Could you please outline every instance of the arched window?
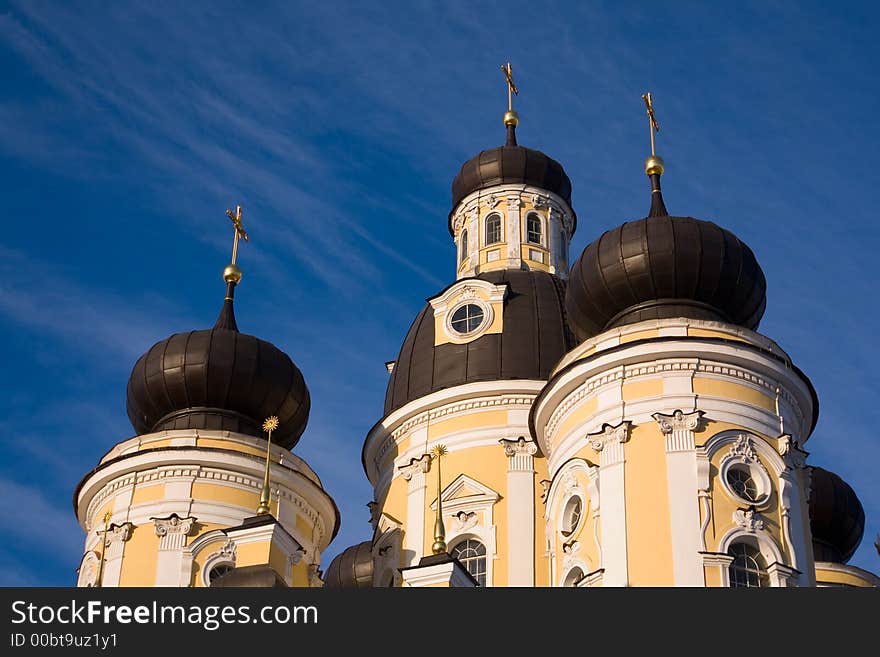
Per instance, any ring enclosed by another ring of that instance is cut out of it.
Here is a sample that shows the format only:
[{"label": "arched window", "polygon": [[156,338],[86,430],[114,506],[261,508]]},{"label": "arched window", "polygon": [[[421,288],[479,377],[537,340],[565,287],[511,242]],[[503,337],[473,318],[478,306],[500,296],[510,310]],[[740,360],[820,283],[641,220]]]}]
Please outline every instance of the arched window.
[{"label": "arched window", "polygon": [[468,256],[468,230],[464,229],[461,234],[459,249],[459,262],[463,263]]},{"label": "arched window", "polygon": [[559,235],[559,262],[562,267],[567,267],[567,252],[568,250],[566,244],[565,232],[561,231]]},{"label": "arched window", "polygon": [[563,581],[563,587],[575,587],[580,580],[584,577],[584,573],[582,569],[577,566],[570,570]]},{"label": "arched window", "polygon": [[749,543],[740,541],[731,544],[727,553],[735,558],[729,567],[730,587],[765,587],[769,586],[765,559],[757,547]]},{"label": "arched window", "polygon": [[486,549],[484,545],[476,539],[468,538],[457,544],[449,553],[461,562],[478,582],[480,586],[486,586]]},{"label": "arched window", "polygon": [[208,574],[208,579],[211,584],[217,579],[222,576],[230,572],[234,569],[234,565],[230,563],[220,563],[211,568]]},{"label": "arched window", "polygon": [[501,224],[501,216],[496,213],[492,213],[485,219],[485,244],[488,245],[497,243],[502,241]]},{"label": "arched window", "polygon": [[531,213],[527,215],[526,223],[527,235],[527,242],[537,244],[542,244],[542,222],[540,217],[536,213]]}]

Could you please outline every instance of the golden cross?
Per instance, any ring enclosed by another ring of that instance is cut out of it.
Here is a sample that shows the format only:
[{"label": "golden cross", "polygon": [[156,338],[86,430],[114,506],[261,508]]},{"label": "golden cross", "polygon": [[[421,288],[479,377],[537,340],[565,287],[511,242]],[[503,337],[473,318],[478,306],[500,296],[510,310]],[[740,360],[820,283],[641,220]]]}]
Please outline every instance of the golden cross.
[{"label": "golden cross", "polygon": [[655,147],[654,136],[655,132],[659,132],[660,128],[655,116],[653,104],[652,94],[649,92],[641,95],[646,107],[649,120],[649,127],[651,142],[651,152],[652,156],[655,155]]},{"label": "golden cross", "polygon": [[249,241],[248,235],[242,224],[242,207],[237,205],[235,212],[229,209],[225,210],[227,215],[233,223],[235,233],[233,247],[231,264],[235,265],[236,263],[239,236],[246,241]]},{"label": "golden cross", "polygon": [[514,94],[518,95],[518,90],[512,77],[512,69],[509,61],[506,65],[502,63],[501,68],[505,76],[508,89],[508,111],[512,111],[512,95]]}]

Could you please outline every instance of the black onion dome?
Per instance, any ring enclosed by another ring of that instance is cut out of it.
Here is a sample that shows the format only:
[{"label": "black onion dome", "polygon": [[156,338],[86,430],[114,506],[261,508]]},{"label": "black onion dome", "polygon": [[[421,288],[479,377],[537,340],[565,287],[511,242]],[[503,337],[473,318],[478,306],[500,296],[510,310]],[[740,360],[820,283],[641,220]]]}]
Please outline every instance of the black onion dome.
[{"label": "black onion dome", "polygon": [[295,445],[306,427],[310,406],[309,393],[301,372],[286,354],[270,343],[238,331],[232,307],[230,293],[214,328],[175,334],[153,345],[134,365],[127,386],[127,414],[137,434],[174,429],[203,429],[224,430],[264,437],[260,424],[269,416],[278,416],[281,425],[273,433],[273,442],[289,449]]},{"label": "black onion dome", "polygon": [[766,281],[762,270],[750,248],[732,233],[711,222],[693,218],[669,216],[664,214],[626,223],[606,232],[585,249],[572,267],[565,303],[572,330],[581,341],[608,329],[645,320],[678,317],[724,321],[756,329],[766,307]]},{"label": "black onion dome", "polygon": [[324,586],[330,588],[372,588],[373,573],[372,548],[370,541],[365,541],[348,548],[334,558],[330,564],[324,576]]},{"label": "black onion dome", "polygon": [[565,284],[558,277],[542,271],[500,270],[482,273],[475,277],[498,285],[505,284],[509,287],[504,304],[502,333],[486,334],[465,344],[449,343],[435,346],[435,324],[433,307],[428,303],[413,322],[403,344],[388,384],[385,406],[385,415],[409,402],[435,391],[471,382],[491,380],[522,379],[536,380],[547,379],[552,368],[575,343],[566,322],[564,306]]},{"label": "black onion dome", "polygon": [[[452,185],[452,211],[450,215],[449,232],[453,234],[452,213],[461,201],[472,192],[503,184],[528,184],[554,193],[563,199],[571,207],[571,183],[561,164],[542,152],[517,145],[514,131],[509,128],[507,145],[483,151],[466,162],[454,179]],[[576,220],[572,232],[576,228]]]},{"label": "black onion dome", "polygon": [[842,563],[846,563],[853,555],[860,543],[864,532],[865,516],[863,508],[853,489],[837,475],[823,468],[812,466],[810,487],[809,510],[811,532],[815,560]]}]

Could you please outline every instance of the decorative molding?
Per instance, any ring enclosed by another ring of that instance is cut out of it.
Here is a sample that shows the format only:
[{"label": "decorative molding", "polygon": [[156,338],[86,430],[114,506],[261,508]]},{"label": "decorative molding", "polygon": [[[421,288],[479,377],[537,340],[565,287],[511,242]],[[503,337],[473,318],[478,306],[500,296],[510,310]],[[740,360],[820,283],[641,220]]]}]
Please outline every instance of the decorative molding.
[{"label": "decorative molding", "polygon": [[701,430],[704,424],[703,411],[699,410],[684,414],[680,409],[676,409],[672,414],[654,413],[652,416],[659,425],[661,433],[666,436],[666,449],[667,453],[671,452],[690,451],[694,449],[694,432]]},{"label": "decorative molding", "polygon": [[[652,377],[670,373],[695,375],[703,374],[735,379],[751,384],[761,389],[769,397],[774,397],[778,386],[777,382],[745,368],[714,362],[707,362],[699,358],[665,358],[662,353],[656,355],[652,352],[644,357],[652,362],[622,365],[610,365],[588,378],[574,390],[565,396],[563,400],[553,411],[546,424],[546,433],[551,436],[567,415],[569,411],[600,387],[623,379],[630,380],[641,377]],[[780,398],[786,402],[802,416],[802,411],[796,398],[787,389],[781,389]]]},{"label": "decorative molding", "polygon": [[809,453],[800,448],[798,441],[794,440],[790,434],[781,434],[778,438],[778,452],[783,459],[787,467],[793,469],[799,469],[806,467],[806,459]]},{"label": "decorative molding", "polygon": [[479,519],[477,513],[461,510],[453,515],[452,531],[459,533],[464,532],[472,528],[477,524]]},{"label": "decorative molding", "polygon": [[389,450],[397,444],[398,439],[407,434],[414,428],[421,425],[425,425],[439,419],[448,419],[449,416],[474,410],[482,410],[494,407],[513,407],[526,410],[530,409],[538,390],[531,394],[518,394],[514,395],[506,394],[488,397],[482,396],[459,401],[422,412],[405,421],[384,438],[376,450],[372,460],[374,465],[377,470],[381,469],[382,460]]},{"label": "decorative molding", "polygon": [[[744,432],[738,435],[729,451],[722,458],[719,464],[719,472],[718,477],[724,490],[734,499],[761,507],[769,501],[772,490],[772,483],[768,471],[758,457],[754,441],[761,439]],[[738,464],[742,465],[747,468],[752,479],[758,488],[756,498],[752,500],[742,497],[733,489],[728,481],[728,473],[732,467]]]},{"label": "decorative molding", "polygon": [[116,542],[127,542],[131,537],[134,527],[133,523],[129,522],[126,522],[119,525],[113,523],[109,525],[105,540],[105,544],[109,546]]},{"label": "decorative molding", "polygon": [[551,480],[543,479],[539,481],[542,491],[540,496],[543,504],[546,506],[549,492],[552,484]]},{"label": "decorative molding", "polygon": [[403,477],[407,482],[411,481],[417,473],[425,474],[430,471],[431,455],[427,453],[418,458],[412,458],[408,464],[397,467]]},{"label": "decorative molding", "polygon": [[503,446],[505,454],[508,458],[508,471],[534,472],[534,455],[538,452],[537,444],[533,441],[522,436],[520,436],[516,439],[502,439],[499,441]]},{"label": "decorative molding", "polygon": [[747,531],[752,533],[764,529],[764,521],[760,513],[756,511],[753,507],[746,509],[738,509],[733,512],[733,520],[736,525],[742,527]]},{"label": "decorative molding", "polygon": [[172,513],[171,515],[165,518],[151,518],[154,522],[156,535],[160,537],[159,546],[159,550],[177,550],[183,547],[187,536],[193,528],[196,518],[192,517],[181,518],[176,513]]},{"label": "decorative molding", "polygon": [[631,421],[624,421],[617,425],[603,424],[601,430],[593,433],[587,434],[586,438],[591,447],[597,452],[601,452],[608,443],[616,443],[621,444],[628,441],[630,436]]},{"label": "decorative molding", "polygon": [[370,501],[367,505],[369,512],[369,522],[374,532],[376,531],[381,513],[381,509],[379,508],[379,504],[375,501]]},{"label": "decorative molding", "polygon": [[622,462],[624,457],[623,444],[629,440],[632,422],[625,420],[617,425],[603,424],[600,431],[587,434],[586,439],[590,446],[600,454],[600,465],[604,466],[616,463]]}]

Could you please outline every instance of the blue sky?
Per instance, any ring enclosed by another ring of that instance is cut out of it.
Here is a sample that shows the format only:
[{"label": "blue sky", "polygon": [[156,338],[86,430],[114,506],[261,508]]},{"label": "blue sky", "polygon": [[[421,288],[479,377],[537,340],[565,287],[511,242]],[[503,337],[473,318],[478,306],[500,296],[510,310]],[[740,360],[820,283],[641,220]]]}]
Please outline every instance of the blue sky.
[{"label": "blue sky", "polygon": [[808,444],[809,461],[838,473],[856,489],[868,516],[865,538],[851,563],[877,572],[880,561],[871,543],[880,530],[876,396],[877,200],[878,10],[867,3],[832,8],[820,2],[670,3],[314,3],[56,3],[29,1],[0,5],[0,188],[4,205],[0,250],[0,353],[4,387],[0,400],[0,585],[72,585],[84,541],[70,505],[74,486],[109,447],[133,434],[125,413],[125,384],[137,356],[171,333],[211,326],[220,307],[231,239],[225,209],[241,203],[251,240],[239,253],[245,276],[236,296],[238,326],[283,348],[303,370],[313,398],[310,423],[296,451],[311,463],[342,510],[342,529],[324,559],[369,536],[370,489],[360,467],[360,449],[367,430],[381,417],[387,374],[383,362],[394,359],[409,325],[426,300],[454,278],[454,251],[446,229],[451,180],[467,157],[502,143],[506,95],[499,64],[510,59],[519,88],[520,144],[543,150],[563,163],[570,177],[579,222],[571,259],[606,229],[646,214],[651,196],[641,165],[649,147],[641,93],[652,90],[661,127],[657,151],[665,158],[664,195],[671,213],[714,220],[751,245],[768,279],[768,306],[760,331],[778,342],[815,384],[821,404],[819,425]]}]

